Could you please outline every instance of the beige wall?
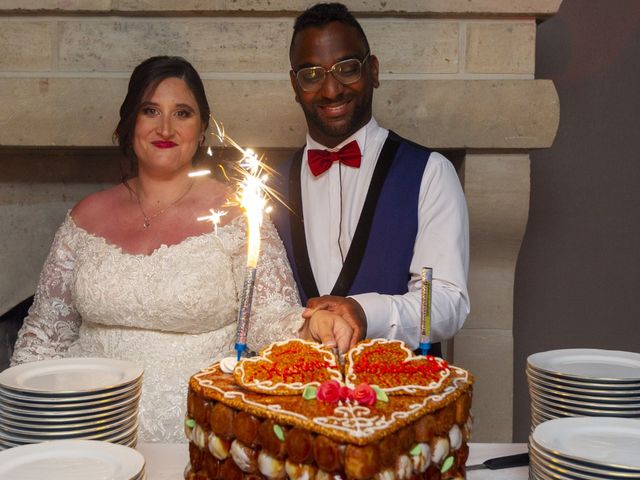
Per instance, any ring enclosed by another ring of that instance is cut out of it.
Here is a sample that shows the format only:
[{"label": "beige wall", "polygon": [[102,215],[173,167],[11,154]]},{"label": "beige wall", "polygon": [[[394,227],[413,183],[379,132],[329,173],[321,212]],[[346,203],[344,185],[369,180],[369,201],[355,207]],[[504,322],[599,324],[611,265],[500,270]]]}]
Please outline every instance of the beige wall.
[{"label": "beige wall", "polygon": [[[311,2],[276,0],[204,1],[134,0],[3,0],[0,4],[0,138],[0,162],[30,165],[10,178],[0,178],[0,222],[10,227],[0,240],[0,312],[5,310],[32,292],[39,269],[57,223],[74,201],[102,184],[94,163],[76,163],[73,184],[61,177],[47,182],[34,179],[34,147],[46,158],[57,151],[55,166],[63,164],[65,154],[77,159],[81,147],[97,148],[111,145],[111,134],[131,69],[146,57],[159,54],[181,55],[192,61],[204,78],[213,113],[233,137],[246,146],[292,148],[304,142],[305,122],[289,88],[287,51],[294,17]],[[471,220],[471,273],[472,314],[455,342],[455,363],[470,369],[478,379],[474,401],[476,441],[507,441],[511,439],[513,279],[515,262],[529,208],[529,150],[551,145],[559,122],[559,104],[553,83],[534,79],[536,22],[554,14],[561,0],[363,0],[346,2],[359,17],[380,62],[382,84],[375,97],[374,114],[382,124],[415,141],[434,147],[466,153],[462,167]]]}]

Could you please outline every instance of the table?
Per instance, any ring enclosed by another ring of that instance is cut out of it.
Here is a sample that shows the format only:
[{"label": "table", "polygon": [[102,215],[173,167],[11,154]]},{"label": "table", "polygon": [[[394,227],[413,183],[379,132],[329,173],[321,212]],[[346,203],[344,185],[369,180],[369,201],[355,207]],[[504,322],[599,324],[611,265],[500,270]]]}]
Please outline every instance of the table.
[{"label": "table", "polygon": [[[181,480],[188,460],[188,444],[157,444],[143,443],[138,445],[137,450],[142,453],[146,461],[147,480]],[[513,444],[481,443],[471,443],[468,465],[481,463],[487,459],[499,456],[527,452],[527,445],[523,443]],[[503,470],[477,470],[467,473],[467,480],[526,480],[528,476],[528,467],[519,467]]]}]

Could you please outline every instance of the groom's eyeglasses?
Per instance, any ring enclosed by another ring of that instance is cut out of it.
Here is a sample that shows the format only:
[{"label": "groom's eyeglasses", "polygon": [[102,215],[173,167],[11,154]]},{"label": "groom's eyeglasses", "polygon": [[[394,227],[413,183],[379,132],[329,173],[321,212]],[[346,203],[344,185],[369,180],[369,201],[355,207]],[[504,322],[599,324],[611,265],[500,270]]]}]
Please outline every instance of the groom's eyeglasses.
[{"label": "groom's eyeglasses", "polygon": [[335,79],[343,85],[347,85],[352,84],[360,80],[362,73],[362,67],[371,55],[369,51],[362,60],[355,58],[345,60],[338,62],[328,69],[320,66],[306,67],[294,72],[298,83],[304,91],[315,93],[321,89],[326,77],[329,73],[333,75]]}]

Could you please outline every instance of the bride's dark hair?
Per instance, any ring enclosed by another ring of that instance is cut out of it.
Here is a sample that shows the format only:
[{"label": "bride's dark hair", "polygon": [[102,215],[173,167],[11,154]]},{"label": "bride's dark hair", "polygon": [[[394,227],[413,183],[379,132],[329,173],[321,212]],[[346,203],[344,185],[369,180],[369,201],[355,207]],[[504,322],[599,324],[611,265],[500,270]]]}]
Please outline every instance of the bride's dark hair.
[{"label": "bride's dark hair", "polygon": [[176,56],[155,56],[144,61],[135,68],[130,79],[126,96],[120,108],[120,120],[115,129],[113,137],[120,149],[132,162],[132,170],[136,169],[137,163],[133,147],[133,142],[136,120],[141,104],[150,93],[156,88],[159,83],[168,78],[180,78],[185,82],[193,94],[197,102],[204,130],[208,129],[210,114],[210,110],[202,80],[193,66],[184,58]]}]

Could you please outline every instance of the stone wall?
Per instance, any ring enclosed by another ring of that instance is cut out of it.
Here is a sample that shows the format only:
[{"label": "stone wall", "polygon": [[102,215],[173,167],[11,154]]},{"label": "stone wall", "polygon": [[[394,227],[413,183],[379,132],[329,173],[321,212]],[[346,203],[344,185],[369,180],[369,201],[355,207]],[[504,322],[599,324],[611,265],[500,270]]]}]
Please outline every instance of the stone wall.
[{"label": "stone wall", "polygon": [[[0,313],[32,294],[38,273],[57,224],[76,200],[114,180],[111,136],[131,69],[146,57],[159,54],[181,55],[190,60],[203,76],[214,116],[225,123],[227,131],[243,145],[259,148],[291,149],[304,143],[305,121],[293,97],[288,78],[288,46],[294,17],[312,2],[291,0],[183,0],[1,0],[0,7],[0,145],[0,221],[4,225],[0,245]],[[375,94],[374,113],[380,123],[415,141],[450,152],[450,156],[463,159],[458,165],[468,199],[471,225],[471,260],[470,283],[472,312],[451,353],[456,363],[473,371],[477,379],[474,407],[476,422],[474,441],[510,441],[512,418],[512,319],[514,266],[527,218],[529,194],[529,150],[551,145],[558,125],[559,107],[555,88],[550,81],[534,80],[536,24],[557,12],[561,0],[355,0],[346,2],[359,18],[380,61],[381,86]],[[67,176],[52,174],[52,170],[64,172],[69,161],[74,168]]]}]

